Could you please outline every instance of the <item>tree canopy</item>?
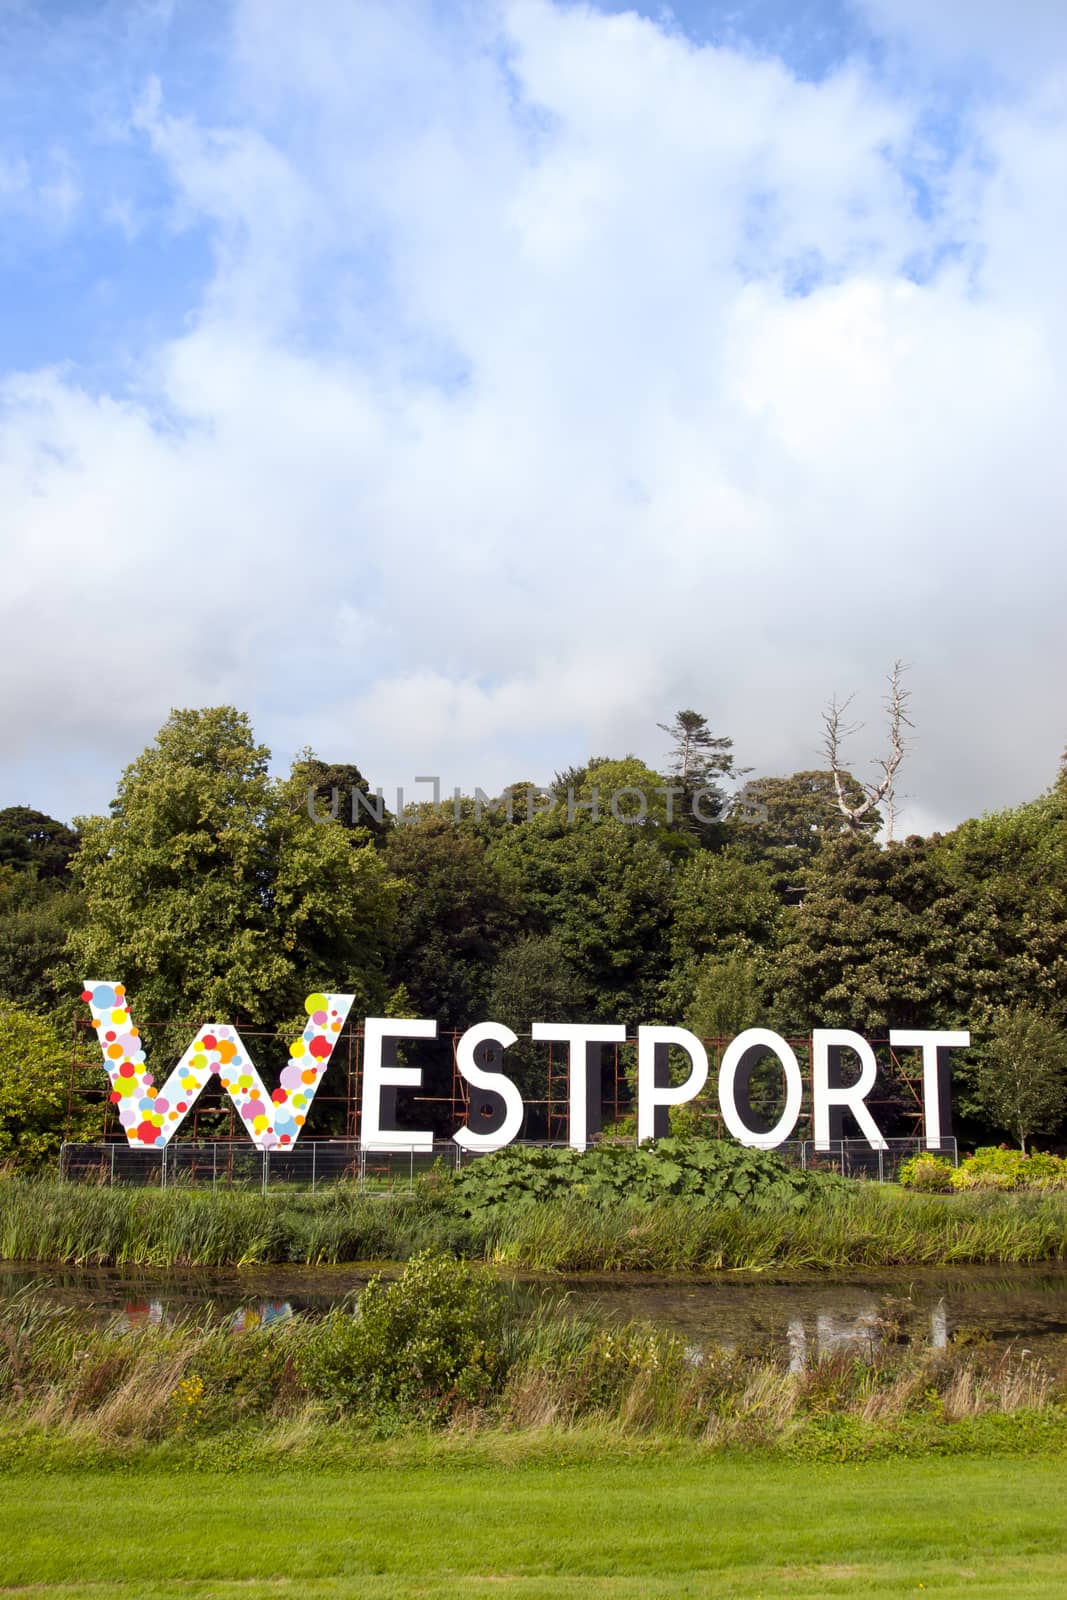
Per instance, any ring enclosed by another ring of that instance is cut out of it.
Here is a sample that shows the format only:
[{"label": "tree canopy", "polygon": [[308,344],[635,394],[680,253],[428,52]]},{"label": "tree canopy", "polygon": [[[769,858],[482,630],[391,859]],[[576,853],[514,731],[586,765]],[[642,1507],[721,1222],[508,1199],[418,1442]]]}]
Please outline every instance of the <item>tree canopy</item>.
[{"label": "tree canopy", "polygon": [[[45,1085],[55,1037],[65,1037],[84,977],[124,981],[139,1019],[179,1024],[223,1018],[271,1030],[288,1026],[312,990],[353,992],[360,1012],[435,1017],[443,1033],[492,1016],[518,1032],[513,1069],[532,1098],[544,1087],[544,1052],[524,1038],[534,1020],[683,1023],[708,1040],[760,1023],[799,1037],[816,1025],[849,1027],[882,1040],[892,1027],[972,1028],[976,1048],[957,1070],[965,1128],[980,1136],[1063,1138],[1058,1045],[1067,1022],[1067,768],[1045,793],[1016,808],[967,821],[948,835],[881,843],[875,812],[850,825],[837,802],[865,792],[843,769],[754,776],[727,817],[722,784],[738,775],[730,740],[689,709],[662,725],[672,742],[661,772],[632,754],[588,757],[545,784],[514,783],[511,811],[477,796],[375,817],[350,797],[375,793],[352,751],[328,761],[304,750],[285,776],[275,776],[246,715],[227,706],[173,712],[150,745],[121,773],[108,813],[66,824],[21,804],[0,812],[0,1002],[14,1007]],[[716,788],[711,825],[686,819],[670,788]],[[317,797],[320,821],[308,815],[308,790]]]},{"label": "tree canopy", "polygon": [[82,843],[71,870],[85,901],[85,917],[72,930],[65,957],[72,984],[86,977],[122,980],[144,1018],[239,1018],[274,1025],[300,1012],[306,992],[328,988],[356,993],[359,1005],[378,1003],[384,991],[385,957],[396,895],[372,844],[354,845],[345,828],[319,825],[291,804],[290,786],[269,777],[267,749],[256,743],[247,717],[228,706],[201,711],[174,711],[154,742],[123,773],[109,816],[81,819]]}]

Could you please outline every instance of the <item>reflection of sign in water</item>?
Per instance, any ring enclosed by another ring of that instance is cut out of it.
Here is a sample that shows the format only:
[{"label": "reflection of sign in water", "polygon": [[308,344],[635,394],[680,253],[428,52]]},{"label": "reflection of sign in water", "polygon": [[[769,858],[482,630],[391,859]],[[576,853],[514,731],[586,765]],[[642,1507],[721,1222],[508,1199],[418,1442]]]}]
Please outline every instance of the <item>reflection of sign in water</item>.
[{"label": "reflection of sign in water", "polygon": [[[263,1300],[254,1305],[243,1306],[233,1313],[228,1326],[235,1332],[243,1332],[271,1325],[289,1318],[293,1313],[291,1303],[283,1300]],[[158,1298],[147,1300],[134,1299],[126,1303],[123,1313],[129,1331],[135,1331],[146,1326],[160,1326],[167,1320],[163,1300]]]},{"label": "reflection of sign in water", "polygon": [[[213,1076],[232,1099],[253,1142],[264,1150],[296,1144],[351,1007],[352,995],[314,993],[304,1003],[309,1022],[289,1047],[289,1060],[274,1091],[267,1091],[235,1028],[223,1023],[205,1025],[161,1088],[157,1090],[122,984],[87,980],[84,988],[112,1087],[111,1098],[131,1146],[160,1149],[167,1144]],[[718,1102],[727,1131],[743,1145],[772,1149],[792,1138],[801,1114],[805,1085],[797,1055],[787,1040],[771,1030],[750,1027],[726,1045],[718,1072]],[[849,1029],[814,1029],[811,1041],[810,1090],[816,1150],[828,1151],[843,1137],[846,1112],[874,1150],[887,1145],[866,1103],[878,1077],[878,1061],[869,1040]],[[422,1068],[397,1064],[398,1041],[437,1038],[435,1020],[365,1018],[360,1145],[372,1151],[432,1151],[434,1133],[383,1125],[393,1114],[397,1090],[422,1087]],[[640,1026],[637,1031],[637,1133],[640,1141],[666,1135],[670,1109],[696,1099],[708,1084],[709,1064],[705,1045],[687,1029],[667,1026]],[[457,1042],[456,1059],[460,1075],[485,1101],[500,1107],[486,1132],[463,1126],[452,1137],[463,1148],[474,1151],[496,1149],[518,1138],[525,1110],[519,1087],[496,1065],[518,1036],[502,1023],[484,1022],[469,1028]],[[566,1046],[568,1054],[569,1144],[582,1150],[600,1127],[599,1071],[602,1048],[627,1042],[623,1024],[534,1024],[532,1039]],[[890,1046],[921,1051],[923,1120],[927,1147],[938,1148],[951,1135],[948,1054],[971,1043],[968,1031],[891,1030]],[[750,1091],[754,1071],[770,1057],[784,1082],[783,1111],[773,1127],[761,1122],[753,1110]],[[860,1066],[850,1083],[844,1064],[851,1057]],[[685,1081],[674,1081],[684,1061]]]},{"label": "reflection of sign in water", "polygon": [[[801,1318],[791,1318],[787,1328],[787,1337],[790,1353],[790,1371],[802,1371],[808,1364],[825,1359],[841,1346],[850,1347],[881,1344],[885,1337],[884,1324],[875,1305],[871,1310],[858,1316],[847,1317],[827,1312],[818,1312],[812,1328]],[[933,1348],[944,1349],[948,1341],[948,1322],[945,1304],[942,1300],[929,1310],[929,1338]]]},{"label": "reflection of sign in water", "polygon": [[292,1314],[292,1307],[286,1300],[260,1301],[257,1305],[241,1307],[233,1316],[230,1326],[236,1332],[245,1332],[254,1329],[267,1327],[277,1322],[287,1320]]},{"label": "reflection of sign in water", "polygon": [[133,1330],[149,1325],[157,1326],[162,1324],[164,1317],[163,1303],[159,1298],[148,1300],[130,1300],[124,1308],[124,1313],[129,1330]]}]

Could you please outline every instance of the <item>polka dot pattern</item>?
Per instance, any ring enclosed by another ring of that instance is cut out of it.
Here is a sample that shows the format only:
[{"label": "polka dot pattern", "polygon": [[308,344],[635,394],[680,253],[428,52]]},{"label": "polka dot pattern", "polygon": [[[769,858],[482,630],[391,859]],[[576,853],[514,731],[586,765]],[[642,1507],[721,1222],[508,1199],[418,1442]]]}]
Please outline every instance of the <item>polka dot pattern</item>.
[{"label": "polka dot pattern", "polygon": [[157,1090],[122,984],[85,980],[81,997],[89,1006],[111,1085],[110,1097],[131,1147],[161,1149],[172,1137],[211,1078],[216,1076],[234,1103],[251,1138],[260,1149],[293,1145],[300,1133],[354,999],[352,995],[311,994],[304,1003],[308,1020],[301,1035],[289,1047],[289,1063],[282,1071],[278,1088],[268,1093],[235,1028],[222,1024],[209,1024],[202,1028],[162,1087]]}]

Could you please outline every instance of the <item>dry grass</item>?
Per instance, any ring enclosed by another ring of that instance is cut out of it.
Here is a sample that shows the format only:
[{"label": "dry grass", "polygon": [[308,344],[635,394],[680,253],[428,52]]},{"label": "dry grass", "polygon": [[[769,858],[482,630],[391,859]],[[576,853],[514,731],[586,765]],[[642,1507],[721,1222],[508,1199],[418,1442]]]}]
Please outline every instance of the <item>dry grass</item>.
[{"label": "dry grass", "polygon": [[[747,1351],[689,1347],[679,1338],[636,1323],[611,1329],[551,1310],[507,1329],[502,1384],[488,1402],[477,1407],[454,1399],[440,1408],[440,1421],[458,1438],[493,1432],[524,1436],[598,1429],[614,1439],[691,1439],[716,1447],[789,1449],[803,1440],[853,1428],[876,1441],[918,1424],[928,1432],[994,1416],[1039,1416],[1060,1426],[1067,1423],[1067,1362],[993,1344],[932,1347],[901,1332],[907,1306],[895,1301],[863,1347],[843,1347],[799,1363],[786,1348],[764,1347]],[[190,1324],[123,1332],[92,1327],[73,1312],[49,1305],[39,1294],[23,1292],[0,1312],[0,1430],[7,1439],[36,1434],[98,1451],[176,1440],[201,1447],[242,1430],[273,1459],[321,1449],[335,1423],[380,1435],[426,1428],[417,1411],[350,1414],[345,1397],[313,1396],[302,1375],[302,1354],[327,1326],[302,1319],[236,1334],[223,1327]]]}]

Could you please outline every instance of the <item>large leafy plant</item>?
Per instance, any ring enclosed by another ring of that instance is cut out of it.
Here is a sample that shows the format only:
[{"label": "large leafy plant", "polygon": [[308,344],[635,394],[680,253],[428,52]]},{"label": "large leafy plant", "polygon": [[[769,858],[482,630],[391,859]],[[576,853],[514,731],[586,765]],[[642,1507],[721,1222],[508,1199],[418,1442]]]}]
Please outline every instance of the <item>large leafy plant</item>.
[{"label": "large leafy plant", "polygon": [[754,1210],[803,1209],[815,1195],[844,1186],[846,1181],[832,1174],[810,1173],[792,1167],[770,1152],[749,1149],[726,1141],[668,1138],[639,1148],[605,1143],[583,1152],[564,1149],[512,1146],[477,1159],[455,1180],[454,1201],[468,1217],[501,1206],[529,1206],[549,1200],[577,1197],[592,1206],[607,1207],[626,1201],[652,1204],[665,1199],[682,1199],[696,1209],[745,1207]]}]

